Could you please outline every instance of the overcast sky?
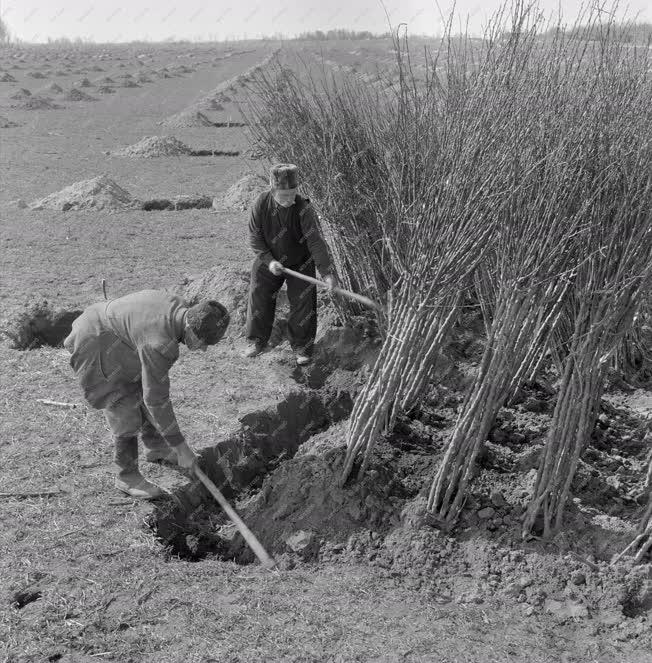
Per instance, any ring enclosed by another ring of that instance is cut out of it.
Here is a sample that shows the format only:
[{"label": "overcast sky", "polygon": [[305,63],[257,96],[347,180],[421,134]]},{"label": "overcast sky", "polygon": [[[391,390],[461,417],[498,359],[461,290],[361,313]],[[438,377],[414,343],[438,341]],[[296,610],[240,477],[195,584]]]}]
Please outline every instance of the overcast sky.
[{"label": "overcast sky", "polygon": [[[278,0],[271,2],[264,0],[196,0],[80,0],[0,0],[0,12],[12,34],[26,41],[46,41],[48,37],[86,38],[99,42],[111,42],[143,39],[157,41],[172,37],[179,39],[204,40],[250,37],[280,33],[290,35],[319,29],[344,28],[385,32],[389,24],[381,0]],[[442,25],[435,0],[386,0],[385,5],[392,24],[407,23],[412,34],[438,34]],[[487,19],[500,4],[500,0],[457,0],[456,11],[469,25],[472,32],[479,33]],[[582,0],[540,0],[539,5],[546,14],[554,14],[562,5],[564,15],[571,22],[577,14]],[[652,0],[632,0],[626,5],[629,16],[638,14],[642,20],[652,21]],[[445,15],[454,4],[448,0],[440,0],[439,5]]]}]

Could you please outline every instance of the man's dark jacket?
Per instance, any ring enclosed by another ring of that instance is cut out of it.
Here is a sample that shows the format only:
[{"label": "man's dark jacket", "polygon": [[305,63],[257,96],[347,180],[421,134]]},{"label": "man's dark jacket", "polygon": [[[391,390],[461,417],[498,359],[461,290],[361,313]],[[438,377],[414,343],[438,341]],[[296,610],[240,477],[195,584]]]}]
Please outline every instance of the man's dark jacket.
[{"label": "man's dark jacket", "polygon": [[252,209],[249,225],[249,244],[257,256],[267,267],[272,260],[280,261],[285,267],[292,268],[303,265],[312,258],[321,275],[326,276],[332,272],[331,263],[327,247],[320,233],[317,214],[309,199],[297,195],[294,204],[287,209],[275,204],[271,190],[261,194],[256,200]]}]

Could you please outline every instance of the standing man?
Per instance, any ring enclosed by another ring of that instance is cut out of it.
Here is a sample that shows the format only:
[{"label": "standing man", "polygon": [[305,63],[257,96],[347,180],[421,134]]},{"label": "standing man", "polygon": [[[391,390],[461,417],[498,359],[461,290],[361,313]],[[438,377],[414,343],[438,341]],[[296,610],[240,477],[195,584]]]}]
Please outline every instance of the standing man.
[{"label": "standing man", "polygon": [[290,305],[288,336],[298,365],[307,365],[311,360],[317,325],[317,299],[316,286],[295,277],[283,274],[282,268],[286,267],[308,276],[315,277],[315,265],[331,290],[336,284],[327,247],[320,233],[317,214],[308,198],[301,197],[297,192],[298,183],[297,168],[294,164],[279,164],[272,167],[270,173],[270,191],[261,194],[253,206],[249,224],[249,243],[256,256],[251,272],[246,331],[248,342],[244,355],[252,358],[264,350],[270,337],[274,320],[277,293],[285,281]]},{"label": "standing man", "polygon": [[193,467],[198,457],[180,432],[170,398],[169,371],[179,356],[179,343],[183,343],[191,350],[205,351],[207,346],[215,344],[222,338],[229,323],[229,316],[224,306],[214,301],[207,301],[191,306],[179,297],[162,291],[144,290],[110,301],[91,305],[74,321],[71,333],[63,343],[71,354],[70,363],[89,403],[94,409],[103,409],[114,440],[117,471],[116,488],[136,498],[153,499],[165,493],[160,487],[144,478],[138,469],[138,435],[141,434],[148,461],[164,460],[188,469]]}]

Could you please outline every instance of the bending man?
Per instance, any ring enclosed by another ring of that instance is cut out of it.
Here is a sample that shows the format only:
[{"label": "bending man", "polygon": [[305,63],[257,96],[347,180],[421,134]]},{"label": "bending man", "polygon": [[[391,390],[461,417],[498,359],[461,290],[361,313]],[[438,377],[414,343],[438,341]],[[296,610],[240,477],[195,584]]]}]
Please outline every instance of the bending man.
[{"label": "bending man", "polygon": [[198,458],[180,432],[169,396],[169,371],[179,356],[179,343],[183,343],[191,350],[204,350],[221,339],[229,323],[228,311],[218,302],[208,301],[189,307],[182,298],[161,291],[144,290],[110,301],[91,305],[74,321],[71,334],[63,342],[71,354],[70,363],[89,403],[94,409],[103,409],[114,439],[117,474],[115,485],[118,489],[134,497],[149,499],[159,497],[164,491],[141,475],[138,466],[138,436],[140,432],[149,461],[163,460],[178,464],[184,468],[192,468]]}]

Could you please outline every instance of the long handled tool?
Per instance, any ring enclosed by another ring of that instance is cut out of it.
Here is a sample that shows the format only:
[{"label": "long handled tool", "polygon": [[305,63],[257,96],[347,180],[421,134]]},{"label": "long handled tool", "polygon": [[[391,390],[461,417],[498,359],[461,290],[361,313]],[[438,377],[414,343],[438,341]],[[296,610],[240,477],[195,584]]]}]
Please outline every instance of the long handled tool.
[{"label": "long handled tool", "polygon": [[267,552],[253,533],[242,520],[213,482],[209,478],[196,464],[194,470],[197,477],[210,492],[238,529],[249,546],[264,567],[273,568],[277,565],[274,560]]},{"label": "long handled tool", "polygon": [[[334,287],[332,291],[337,294],[359,302],[367,306],[375,309],[381,311],[383,310],[382,306],[378,303],[362,295],[338,287]],[[320,280],[303,274],[287,268],[283,267],[283,272],[287,274],[305,281],[325,288],[329,288],[328,284]]]}]

